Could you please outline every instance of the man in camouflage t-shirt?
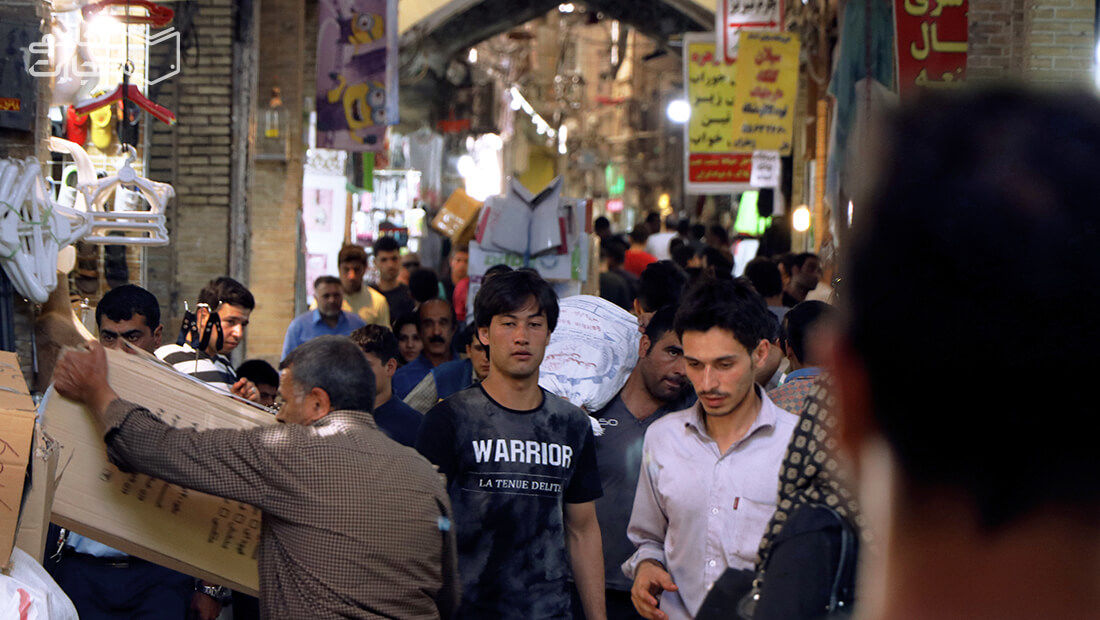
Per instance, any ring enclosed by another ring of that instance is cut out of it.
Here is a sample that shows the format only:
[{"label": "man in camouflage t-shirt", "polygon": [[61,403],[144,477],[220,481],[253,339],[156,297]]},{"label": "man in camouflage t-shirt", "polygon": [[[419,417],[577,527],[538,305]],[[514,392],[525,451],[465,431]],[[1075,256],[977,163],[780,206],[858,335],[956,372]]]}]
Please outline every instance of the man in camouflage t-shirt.
[{"label": "man in camouflage t-shirt", "polygon": [[458,617],[537,619],[571,617],[569,578],[575,579],[587,619],[605,619],[602,545],[593,501],[603,494],[596,465],[594,437],[588,416],[574,405],[538,387],[538,369],[559,313],[556,297],[550,286],[531,270],[522,270],[498,275],[481,287],[475,300],[475,317],[480,341],[489,347],[490,371],[485,380],[444,400],[426,414],[416,447],[446,475],[454,511],[463,599]]}]

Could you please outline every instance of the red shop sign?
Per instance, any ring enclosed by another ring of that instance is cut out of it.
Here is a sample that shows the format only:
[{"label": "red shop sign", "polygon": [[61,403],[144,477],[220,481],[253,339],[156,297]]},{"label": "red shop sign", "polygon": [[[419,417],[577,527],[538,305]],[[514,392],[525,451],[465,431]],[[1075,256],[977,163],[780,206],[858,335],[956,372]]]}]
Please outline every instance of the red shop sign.
[{"label": "red shop sign", "polygon": [[904,97],[922,87],[939,87],[959,85],[965,80],[968,36],[968,0],[894,0],[894,12],[898,86],[900,96]]}]

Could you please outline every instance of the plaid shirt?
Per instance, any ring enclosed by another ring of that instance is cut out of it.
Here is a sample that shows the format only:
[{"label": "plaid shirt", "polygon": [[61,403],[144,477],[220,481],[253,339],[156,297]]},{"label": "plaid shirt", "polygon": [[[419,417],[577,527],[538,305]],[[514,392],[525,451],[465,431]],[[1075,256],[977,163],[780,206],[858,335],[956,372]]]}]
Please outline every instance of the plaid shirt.
[{"label": "plaid shirt", "polygon": [[808,367],[788,373],[784,383],[768,392],[768,396],[776,405],[789,412],[796,415],[800,414],[804,400],[809,394],[821,372],[821,367]]},{"label": "plaid shirt", "polygon": [[259,568],[262,614],[269,618],[435,618],[449,616],[458,604],[454,539],[449,527],[451,509],[442,479],[422,456],[384,436],[368,413],[335,410],[309,426],[281,424],[251,429],[218,429],[199,431],[169,427],[144,408],[120,399],[108,406],[106,440],[108,456],[120,469],[137,471],[192,489],[254,505],[263,511],[259,556]]}]

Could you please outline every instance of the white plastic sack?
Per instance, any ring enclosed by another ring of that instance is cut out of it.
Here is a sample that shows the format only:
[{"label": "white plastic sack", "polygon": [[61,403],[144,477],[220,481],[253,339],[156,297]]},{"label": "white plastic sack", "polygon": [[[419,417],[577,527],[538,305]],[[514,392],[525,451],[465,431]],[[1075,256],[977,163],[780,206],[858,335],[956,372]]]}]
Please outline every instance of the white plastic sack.
[{"label": "white plastic sack", "polygon": [[78,614],[73,604],[40,564],[35,559],[19,548],[15,548],[12,553],[11,560],[13,566],[10,576],[0,574],[0,618],[24,620],[78,620]]},{"label": "white plastic sack", "polygon": [[559,318],[541,365],[539,383],[542,387],[591,413],[597,411],[610,402],[623,386],[637,362],[640,337],[637,318],[616,305],[599,297],[580,295],[561,300]]}]

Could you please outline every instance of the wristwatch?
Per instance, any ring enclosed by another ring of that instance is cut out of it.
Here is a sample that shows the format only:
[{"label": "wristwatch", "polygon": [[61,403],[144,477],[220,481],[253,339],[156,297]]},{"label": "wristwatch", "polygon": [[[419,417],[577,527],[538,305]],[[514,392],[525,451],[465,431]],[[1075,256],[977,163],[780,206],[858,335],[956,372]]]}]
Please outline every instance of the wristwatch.
[{"label": "wristwatch", "polygon": [[224,602],[231,598],[232,592],[229,588],[223,586],[207,585],[200,581],[196,581],[196,592],[200,592],[220,602]]}]

